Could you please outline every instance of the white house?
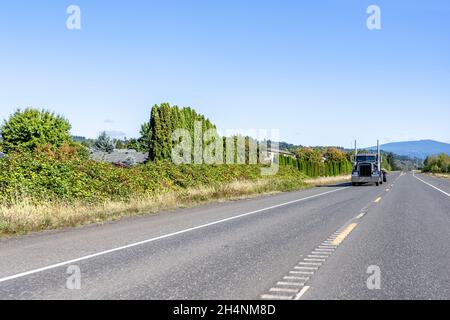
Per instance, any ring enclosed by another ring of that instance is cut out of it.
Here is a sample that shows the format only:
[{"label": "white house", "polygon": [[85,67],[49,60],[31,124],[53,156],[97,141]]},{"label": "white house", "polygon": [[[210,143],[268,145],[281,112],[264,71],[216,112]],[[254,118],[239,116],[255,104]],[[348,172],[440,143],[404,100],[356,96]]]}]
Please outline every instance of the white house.
[{"label": "white house", "polygon": [[267,162],[274,163],[277,156],[281,155],[293,158],[294,159],[296,158],[294,154],[288,151],[280,150],[279,149],[267,148],[267,155],[264,160]]}]

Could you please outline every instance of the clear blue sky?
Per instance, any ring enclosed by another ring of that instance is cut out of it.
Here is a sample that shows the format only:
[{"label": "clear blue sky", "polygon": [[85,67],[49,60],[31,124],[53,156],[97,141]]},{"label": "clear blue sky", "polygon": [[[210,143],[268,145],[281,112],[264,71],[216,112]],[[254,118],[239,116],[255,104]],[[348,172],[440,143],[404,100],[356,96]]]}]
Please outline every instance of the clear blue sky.
[{"label": "clear blue sky", "polygon": [[[138,135],[140,124],[147,120],[150,106],[162,102],[193,107],[213,120],[220,129],[280,128],[282,140],[303,145],[339,145],[348,147],[356,137],[362,145],[373,145],[378,137],[384,142],[428,138],[450,142],[450,2],[446,0],[425,1],[337,0],[333,1],[191,0],[102,1],[98,0],[48,1],[7,0],[0,3],[0,118],[4,119],[18,107],[44,107],[62,114],[72,122],[72,134],[95,137],[102,129],[131,137]],[[371,4],[380,5],[382,14],[382,30],[371,31],[366,28],[366,9]],[[66,8],[73,3],[82,9],[82,30],[71,31],[66,28]],[[374,121],[383,116],[384,122]]]}]

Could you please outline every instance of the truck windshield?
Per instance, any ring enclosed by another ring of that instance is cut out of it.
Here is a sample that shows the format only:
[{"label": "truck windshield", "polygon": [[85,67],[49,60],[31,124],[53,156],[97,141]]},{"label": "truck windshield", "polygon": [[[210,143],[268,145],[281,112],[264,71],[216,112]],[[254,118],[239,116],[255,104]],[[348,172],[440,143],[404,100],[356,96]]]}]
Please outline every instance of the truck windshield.
[{"label": "truck windshield", "polygon": [[363,156],[357,156],[357,162],[375,162],[376,160],[376,156],[374,155],[365,155]]}]

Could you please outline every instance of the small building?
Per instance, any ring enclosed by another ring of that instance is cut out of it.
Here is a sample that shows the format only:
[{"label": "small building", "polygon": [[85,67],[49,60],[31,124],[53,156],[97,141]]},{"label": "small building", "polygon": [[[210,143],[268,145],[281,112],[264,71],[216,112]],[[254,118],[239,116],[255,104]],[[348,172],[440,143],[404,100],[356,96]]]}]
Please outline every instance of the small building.
[{"label": "small building", "polygon": [[99,151],[91,151],[91,158],[96,161],[110,163],[115,165],[127,167],[131,167],[135,165],[145,163],[147,160],[148,153],[141,152],[131,149],[116,149],[111,153]]},{"label": "small building", "polygon": [[296,157],[294,154],[288,151],[271,148],[267,148],[267,157],[264,159],[266,163],[267,162],[274,163],[277,156],[281,155],[295,159]]},{"label": "small building", "polygon": [[0,152],[0,158],[6,157],[4,156],[6,155],[2,152]]}]

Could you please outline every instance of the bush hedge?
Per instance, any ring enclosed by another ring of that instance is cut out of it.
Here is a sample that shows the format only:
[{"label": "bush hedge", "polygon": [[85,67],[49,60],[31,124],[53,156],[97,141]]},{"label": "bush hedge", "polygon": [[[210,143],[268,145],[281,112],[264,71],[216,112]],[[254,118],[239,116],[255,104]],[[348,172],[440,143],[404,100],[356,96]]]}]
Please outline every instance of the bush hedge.
[{"label": "bush hedge", "polygon": [[[30,153],[11,154],[0,160],[0,203],[8,205],[17,203],[25,199],[37,204],[43,201],[61,201],[70,202],[79,201],[94,204],[109,200],[126,200],[132,197],[157,194],[161,193],[205,186],[212,186],[240,180],[255,181],[263,178],[260,173],[261,165],[185,165],[177,166],[170,162],[164,161],[151,162],[131,168],[123,168],[108,164],[85,159],[76,155],[62,156],[59,152],[55,154],[41,151]],[[282,167],[276,177],[266,177],[301,182],[305,176],[295,168]]]},{"label": "bush hedge", "polygon": [[295,168],[299,171],[310,177],[324,177],[337,176],[346,174],[350,174],[352,170],[352,166],[351,162],[345,159],[341,161],[324,161],[320,162],[316,161],[311,161],[280,155],[280,166],[287,166]]}]

